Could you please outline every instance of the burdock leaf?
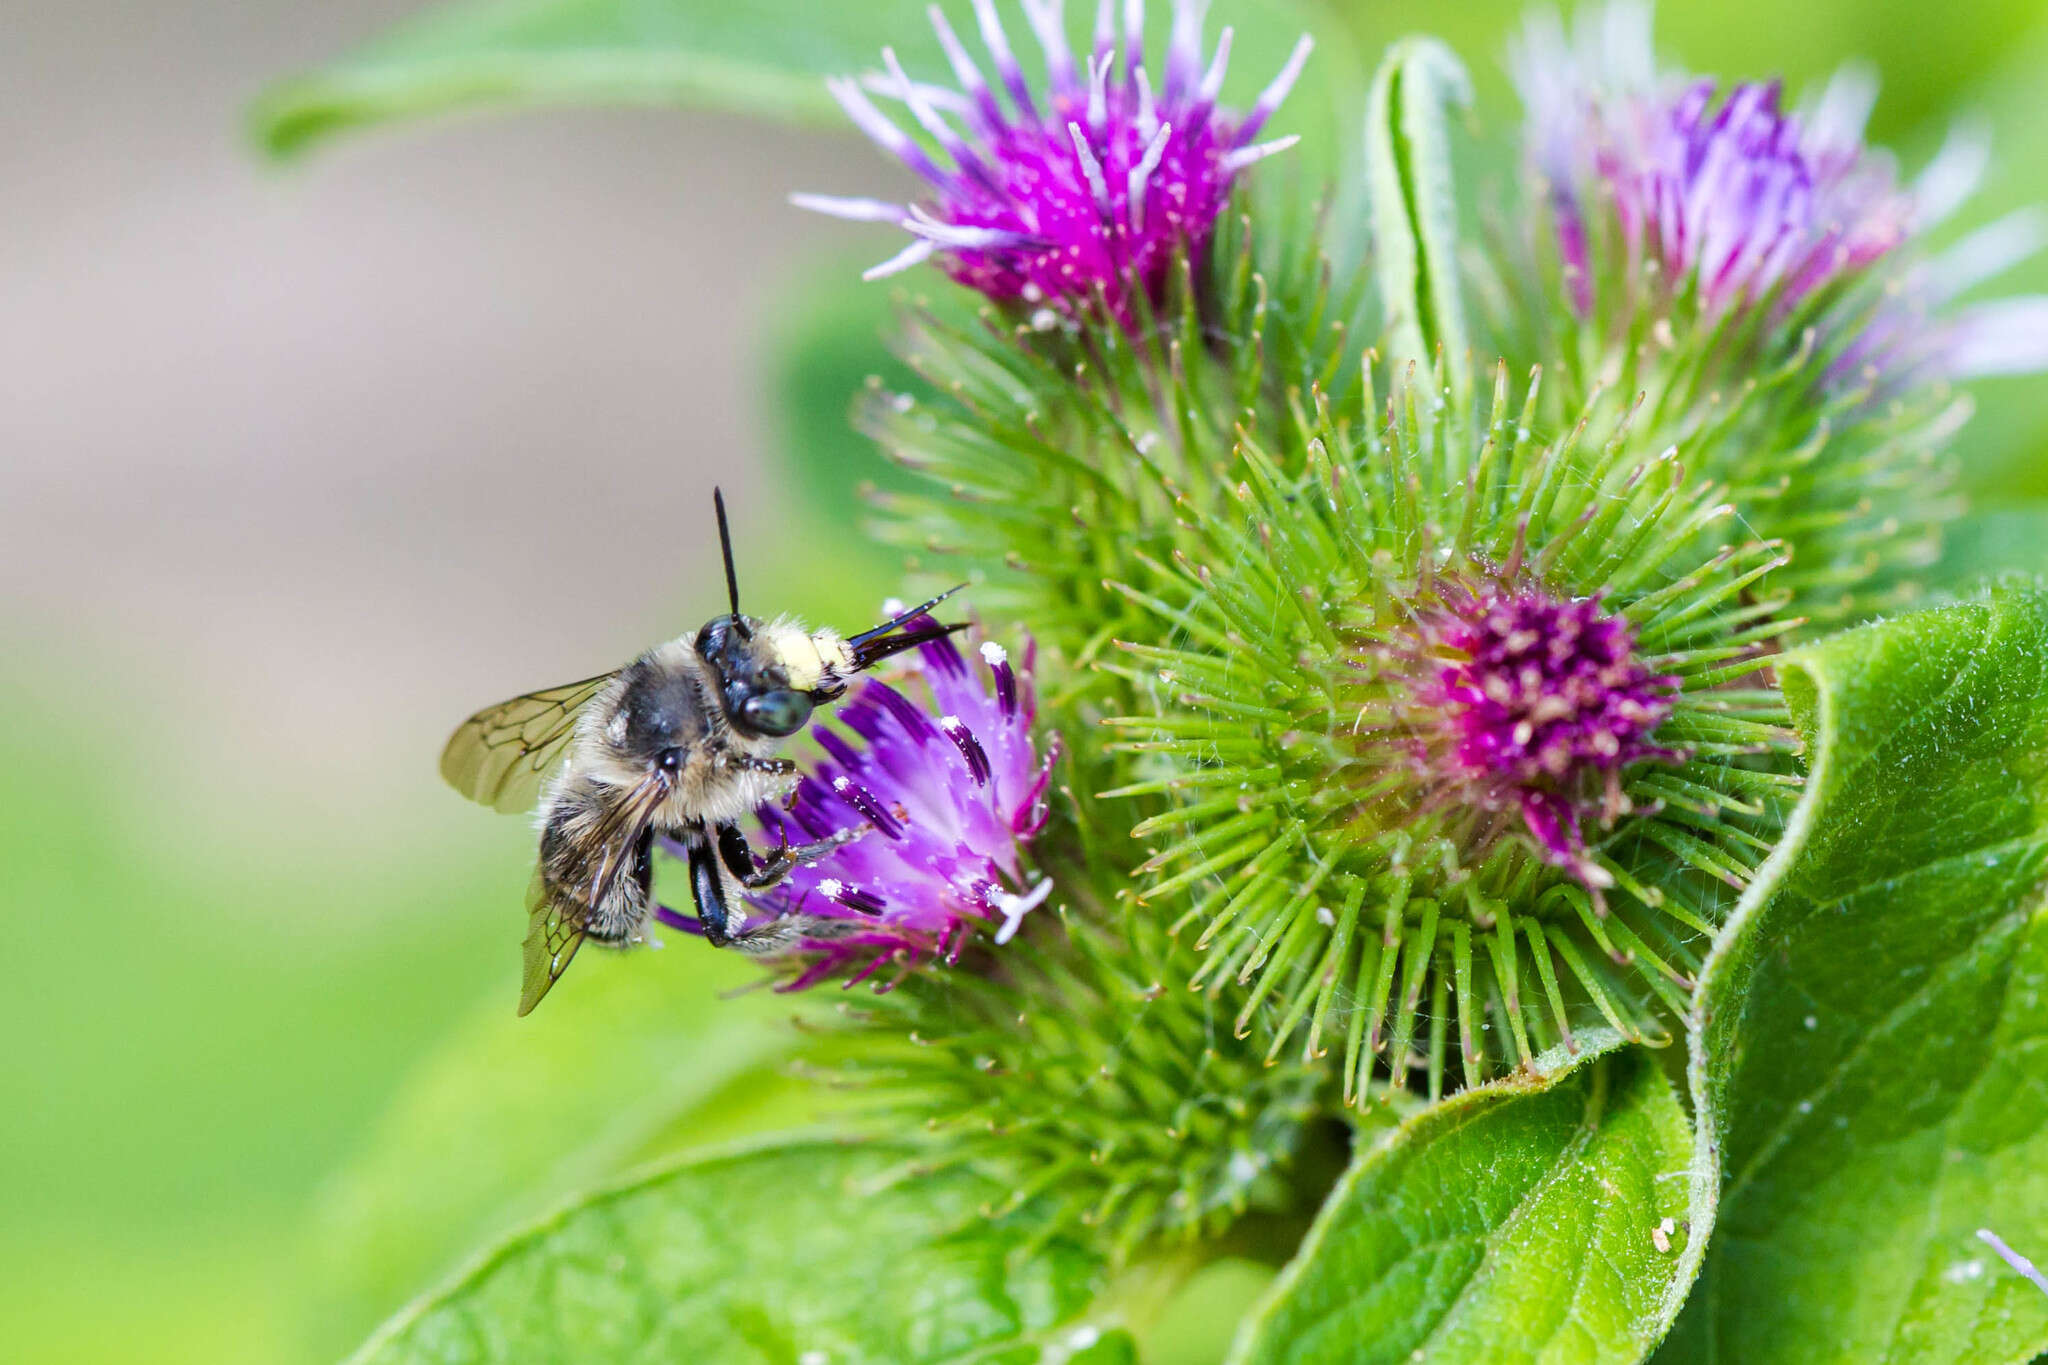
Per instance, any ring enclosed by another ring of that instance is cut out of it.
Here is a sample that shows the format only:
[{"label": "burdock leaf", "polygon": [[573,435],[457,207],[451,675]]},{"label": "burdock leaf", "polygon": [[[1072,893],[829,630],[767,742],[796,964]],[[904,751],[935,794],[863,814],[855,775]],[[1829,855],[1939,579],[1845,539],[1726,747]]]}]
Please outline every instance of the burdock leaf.
[{"label": "burdock leaf", "polygon": [[1236,1365],[1386,1365],[1540,1361],[1553,1365],[1637,1362],[1668,1321],[1666,1302],[1682,1242],[1691,1134],[1675,1093],[1652,1053],[1640,1048],[1615,1050],[1618,1038],[1582,1039],[1580,1055],[1545,1054],[1533,1072],[1464,1091],[1420,1113],[1357,1157],[1264,1307],[1248,1321],[1232,1358]]},{"label": "burdock leaf", "polygon": [[[824,76],[879,69],[881,48],[893,47],[912,75],[944,82],[948,68],[927,18],[927,0],[860,0],[856,3],[784,0],[469,0],[428,9],[345,58],[273,86],[251,111],[256,139],[273,155],[288,157],[347,129],[467,108],[596,105],[696,106],[840,127],[845,119],[823,88]],[[1226,98],[1243,104],[1280,65],[1317,10],[1294,0],[1237,0],[1221,20],[1237,25]],[[1336,108],[1359,83],[1340,34],[1331,32],[1274,125],[1309,133],[1325,157],[1336,142]],[[1033,51],[1024,15],[1005,1],[1003,18],[1022,61],[1029,65]],[[1083,53],[1094,6],[1071,6],[1070,28]],[[964,0],[946,0],[949,17],[971,44],[974,22]],[[1149,19],[1153,43],[1163,43],[1168,6],[1155,4]]]},{"label": "burdock leaf", "polygon": [[1397,367],[1413,360],[1426,373],[1440,346],[1461,413],[1472,396],[1472,372],[1457,258],[1458,216],[1447,110],[1472,104],[1472,88],[1464,66],[1449,48],[1432,38],[1408,37],[1393,44],[1373,80],[1365,122],[1365,150],[1375,266],[1387,316],[1389,358]]},{"label": "burdock leaf", "polygon": [[915,1365],[942,1362],[1129,1361],[1129,1339],[1113,1324],[1087,1316],[1102,1277],[1095,1256],[1064,1240],[1034,1241],[1027,1226],[986,1222],[979,1210],[1005,1192],[961,1169],[925,1173],[899,1148],[794,1142],[686,1161],[577,1202],[493,1248],[450,1286],[425,1298],[385,1325],[353,1359],[354,1365],[504,1365],[633,1360]]},{"label": "burdock leaf", "polygon": [[2006,1266],[1978,1235],[1986,1228],[2022,1254],[2048,1258],[2048,917],[2041,890],[2048,871],[2048,601],[2037,589],[2010,586],[1984,600],[1850,631],[1789,657],[1780,672],[1811,757],[1808,790],[1782,844],[1725,929],[1701,976],[1694,1033],[1693,1081],[1704,1163],[1725,1173],[1718,1223],[1690,1302],[1658,1362],[1780,1362],[2021,1362],[2048,1348],[2048,1296]]}]

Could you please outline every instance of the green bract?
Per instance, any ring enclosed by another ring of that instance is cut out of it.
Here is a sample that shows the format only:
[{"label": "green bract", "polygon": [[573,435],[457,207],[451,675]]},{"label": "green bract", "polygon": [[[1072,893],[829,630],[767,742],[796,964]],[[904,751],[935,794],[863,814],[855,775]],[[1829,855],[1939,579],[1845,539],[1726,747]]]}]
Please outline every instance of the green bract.
[{"label": "green bract", "polygon": [[[934,50],[903,67],[954,72],[945,90],[896,74],[895,44],[925,42],[924,16],[838,7],[811,32],[790,4],[753,16],[689,1],[551,0],[459,11],[270,98],[267,138],[287,149],[339,124],[489,96],[714,100],[816,113],[801,84],[889,46],[891,73],[837,87],[845,106],[908,166],[947,155],[948,219],[887,203],[891,228],[963,256],[1078,242],[1111,251],[1146,186],[1235,184],[1229,212],[1092,297],[964,296],[934,276],[896,298],[897,380],[841,396],[896,469],[857,469],[829,442],[831,488],[876,473],[874,537],[909,556],[907,589],[951,586],[1011,649],[927,653],[922,668],[976,671],[927,716],[873,688],[845,700],[794,820],[827,823],[839,799],[881,840],[814,873],[850,948],[921,918],[856,994],[745,1007],[596,1014],[536,1063],[554,1085],[580,1044],[606,1051],[548,1125],[459,1081],[526,1065],[505,1036],[481,1033],[439,1055],[364,1168],[338,1187],[348,1285],[374,1293],[368,1250],[422,1216],[424,1249],[501,1225],[540,1196],[587,1191],[394,1320],[361,1355],[368,1363],[705,1358],[784,1361],[1251,1362],[2028,1361],[2048,1347],[2048,1299],[1993,1246],[2048,1261],[2044,811],[2048,812],[2048,596],[2027,582],[1909,618],[1838,629],[1915,596],[1944,521],[1967,363],[1910,333],[1911,197],[1845,129],[1847,90],[1799,123],[1774,87],[1629,84],[1589,102],[1538,24],[1516,62],[1538,124],[1525,194],[1476,214],[1458,117],[1473,96],[1459,59],[1434,39],[1401,40],[1375,72],[1322,40],[1285,109],[1300,164],[1160,165],[1238,138],[1160,132],[1157,110],[1260,110],[1254,91],[1204,90],[1188,54],[1216,51],[1193,4],[1095,36],[1048,0],[944,5],[955,28],[972,19],[996,79]],[[449,1154],[416,1133],[472,1116],[534,1125],[481,1151],[517,1190],[444,1189]],[[867,307],[822,300],[804,355],[872,355]],[[573,1140],[651,1048],[676,1057],[606,1140]],[[1274,0],[1229,12],[1245,58],[1321,17]],[[980,172],[1038,117],[1025,176]],[[1808,238],[1801,184],[1819,187],[1839,238]],[[678,1156],[701,1132],[766,1139],[740,1152]],[[1032,205],[1102,212],[1029,238]],[[2010,333],[1970,354],[2014,369],[2028,352]],[[977,193],[1001,182],[1002,229],[976,226]],[[1602,41],[1637,54],[1625,5]]]},{"label": "green bract", "polygon": [[1242,425],[1280,437],[1305,393],[1353,383],[1363,342],[1354,336],[1363,285],[1342,283],[1317,241],[1331,210],[1326,204],[1260,214],[1259,222],[1289,221],[1296,231],[1255,232],[1249,202],[1225,218],[1202,275],[1183,257],[1157,309],[1140,301],[1138,326],[1129,331],[1099,311],[1086,327],[1048,313],[982,307],[968,323],[919,303],[905,313],[896,349],[927,384],[923,392],[872,391],[856,418],[893,460],[920,477],[923,492],[883,497],[879,530],[937,578],[970,569],[985,577],[976,599],[1020,616],[1043,645],[1063,655],[1072,674],[1068,690],[1091,686],[1087,671],[1117,637],[1119,623],[1140,619],[1145,610],[1117,580],[1129,567],[1168,561],[1180,539],[1172,509],[1185,493],[1211,500],[1232,484],[1234,432]]},{"label": "green bract", "polygon": [[1333,1134],[1322,1127],[1328,1078],[1309,1064],[1270,1065],[1232,1032],[1218,1004],[1177,988],[1191,964],[1149,916],[1123,916],[1122,932],[1102,928],[1098,921],[1081,920],[1006,948],[1000,979],[976,973],[917,979],[851,1010],[869,1038],[834,1073],[868,1100],[852,1112],[873,1132],[926,1134],[933,1162],[965,1165],[1000,1179],[1005,1192],[987,1210],[1000,1223],[1016,1217],[1096,1230],[1119,1262],[1155,1243],[1179,1244],[1222,1233],[1250,1210],[1304,1215],[1296,1182],[1316,1169]]},{"label": "green bract", "polygon": [[1968,402],[1937,377],[1865,373],[1844,353],[1886,298],[1886,275],[1818,294],[1777,316],[1768,304],[1746,313],[1703,314],[1688,291],[1616,318],[1572,316],[1554,260],[1510,250],[1489,271],[1490,285],[1476,292],[1498,309],[1489,336],[1508,354],[1541,360],[1554,383],[1544,414],[1556,421],[1584,411],[1613,416],[1633,409],[1645,443],[1680,446],[1699,475],[1725,483],[1733,503],[1756,534],[1785,542],[1795,553],[1778,580],[1798,615],[1829,626],[1922,597],[1919,578],[1939,557],[1942,527],[1962,511],[1949,444],[1970,411]]}]

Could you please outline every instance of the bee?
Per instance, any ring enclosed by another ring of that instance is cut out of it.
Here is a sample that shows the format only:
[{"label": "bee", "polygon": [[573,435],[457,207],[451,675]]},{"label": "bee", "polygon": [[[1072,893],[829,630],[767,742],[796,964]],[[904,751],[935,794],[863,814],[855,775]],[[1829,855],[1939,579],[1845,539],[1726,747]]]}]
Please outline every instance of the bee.
[{"label": "bee", "polygon": [[695,633],[657,645],[615,672],[527,694],[479,711],[455,730],[441,757],[442,776],[462,795],[507,813],[539,806],[539,858],[529,893],[520,1015],[528,1014],[558,980],[585,939],[620,948],[641,941],[652,910],[652,858],[657,835],[682,845],[699,922],[711,945],[767,953],[790,942],[788,928],[772,921],[749,932],[727,879],[750,891],[773,886],[791,870],[866,832],[860,827],[814,843],[780,846],[758,858],[737,822],[763,804],[794,794],[797,767],[776,753],[821,707],[845,694],[850,677],[891,656],[963,627],[925,622],[905,630],[951,591],[850,638],[825,628],[810,632],[788,617],[769,621],[741,614],[723,493],[713,493],[730,607]]}]

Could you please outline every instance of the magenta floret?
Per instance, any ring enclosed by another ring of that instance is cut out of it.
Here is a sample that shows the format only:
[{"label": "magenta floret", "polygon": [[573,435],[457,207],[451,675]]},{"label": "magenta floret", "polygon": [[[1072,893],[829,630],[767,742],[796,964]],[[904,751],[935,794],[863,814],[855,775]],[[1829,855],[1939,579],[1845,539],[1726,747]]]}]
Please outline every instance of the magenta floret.
[{"label": "magenta floret", "polygon": [[[837,78],[828,87],[858,126],[927,183],[931,195],[912,204],[800,194],[792,202],[836,217],[897,223],[917,239],[897,256],[866,272],[875,279],[935,257],[951,277],[995,300],[1075,308],[1101,295],[1119,317],[1130,317],[1129,282],[1158,298],[1177,251],[1202,255],[1239,170],[1297,140],[1254,141],[1297,77],[1312,44],[1305,36],[1280,74],[1242,116],[1218,105],[1233,36],[1227,27],[1204,64],[1201,7],[1193,0],[1175,0],[1171,40],[1158,79],[1143,63],[1143,0],[1127,0],[1120,50],[1110,0],[1099,0],[1093,52],[1079,62],[1065,35],[1061,0],[1020,0],[1046,59],[1047,85],[1036,92],[1018,64],[992,0],[973,0],[978,28],[998,79],[992,87],[936,5],[930,14],[959,88],[919,84],[886,49],[886,71],[863,79]],[[872,103],[870,92],[896,100],[944,155],[935,156]]]},{"label": "magenta floret", "polygon": [[1489,584],[1450,593],[1424,622],[1410,714],[1422,730],[1416,759],[1445,797],[1493,811],[1519,811],[1528,833],[1548,861],[1573,871],[1590,886],[1604,886],[1607,875],[1589,860],[1583,833],[1585,818],[1596,813],[1609,820],[1619,811],[1621,770],[1641,761],[1682,757],[1651,742],[1651,734],[1671,714],[1680,679],[1656,674],[1635,653],[1635,633],[1625,618],[1604,610],[1598,597],[1562,600],[1538,588]]}]

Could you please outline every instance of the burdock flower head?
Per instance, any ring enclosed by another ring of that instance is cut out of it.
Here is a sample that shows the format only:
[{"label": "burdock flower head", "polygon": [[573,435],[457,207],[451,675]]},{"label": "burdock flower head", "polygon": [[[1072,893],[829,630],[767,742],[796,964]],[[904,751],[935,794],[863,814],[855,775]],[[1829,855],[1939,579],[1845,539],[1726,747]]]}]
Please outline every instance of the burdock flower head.
[{"label": "burdock flower head", "polygon": [[1022,850],[1047,820],[1046,794],[1058,741],[1049,738],[1042,756],[1034,739],[1033,649],[1027,644],[1020,666],[993,640],[979,644],[977,668],[945,637],[921,647],[917,664],[897,685],[872,679],[834,713],[853,738],[821,725],[811,732],[828,755],[803,778],[788,809],[765,808],[759,816],[768,839],[800,843],[867,826],[869,832],[814,864],[796,868],[782,884],[754,901],[754,909],[788,923],[787,951],[798,966],[786,988],[797,989],[842,976],[849,985],[888,971],[881,984],[931,959],[954,961],[978,931],[1003,944],[1052,890],[1051,881],[1026,874]]},{"label": "burdock flower head", "polygon": [[1772,577],[1785,566],[1782,546],[1753,540],[1718,487],[1682,467],[1680,450],[1644,445],[1631,420],[1588,417],[1542,435],[1540,375],[1516,404],[1503,364],[1480,431],[1440,399],[1445,375],[1401,374],[1391,401],[1323,402],[1298,469],[1243,439],[1234,505],[1208,513],[1186,498],[1174,579],[1147,580],[1142,595],[1171,637],[1123,644],[1150,708],[1109,720],[1149,765],[1145,778],[1106,795],[1163,803],[1133,828],[1152,856],[1138,869],[1136,898],[1206,955],[1193,984],[1238,999],[1237,1028],[1277,1059],[1291,1041],[1310,1059],[1340,1045],[1348,1093],[1364,1095],[1376,1074],[1435,1093],[1501,1073],[1603,1021],[1638,1041],[1672,1037],[1715,924],[1766,848],[1787,782],[1783,704],[1773,688],[1754,684],[1789,621]]},{"label": "burdock flower head", "polygon": [[1588,856],[1582,812],[1597,811],[1607,826],[1627,807],[1620,780],[1624,769],[1649,759],[1680,761],[1683,755],[1648,738],[1672,712],[1680,677],[1655,673],[1636,653],[1636,631],[1625,617],[1603,609],[1599,597],[1561,599],[1536,583],[1446,583],[1432,606],[1417,614],[1396,667],[1410,675],[1387,717],[1411,740],[1417,769],[1435,784],[1434,801],[1518,818],[1546,861],[1571,871],[1597,895],[1614,878]]},{"label": "burdock flower head", "polygon": [[1517,40],[1511,58],[1527,109],[1526,158],[1532,181],[1524,226],[1499,269],[1500,297],[1516,296],[1495,318],[1504,350],[1544,356],[1565,416],[1606,395],[1606,412],[1645,394],[1643,439],[1686,447],[1693,471],[1726,484],[1737,511],[1763,537],[1785,540],[1793,560],[1780,581],[1801,615],[1822,623],[1901,605],[1917,593],[1916,574],[1938,558],[1943,524],[1958,513],[1948,441],[1967,412],[1950,381],[2048,367],[2048,298],[1970,299],[1974,290],[2048,241],[2048,220],[2028,209],[1931,252],[1928,237],[1969,196],[1989,157],[1982,131],[1961,127],[1917,177],[1902,178],[1891,155],[1863,139],[1876,83],[1858,68],[1842,70],[1811,99],[1790,104],[1776,81],[1725,83],[1659,67],[1653,54],[1648,6],[1619,0],[1583,11],[1569,37],[1555,14],[1536,17]]},{"label": "burdock flower head", "polygon": [[1658,69],[1652,53],[1648,6],[1620,1],[1585,15],[1572,42],[1553,14],[1532,21],[1513,50],[1513,68],[1528,111],[1527,147],[1553,214],[1556,252],[1571,306],[1582,317],[1630,312],[1646,297],[1661,311],[1678,302],[1712,318],[1755,307],[1774,322],[1859,284],[1882,262],[1892,297],[1861,301],[1835,322],[1838,375],[1930,367],[1947,376],[2036,368],[2048,360],[2040,335],[2041,305],[1980,307],[1939,327],[1939,349],[1926,345],[1928,328],[1903,323],[1911,312],[1923,315],[2040,244],[2041,228],[2030,213],[1927,270],[1901,251],[1945,219],[1972,191],[1987,162],[1988,148],[1977,129],[1959,130],[1915,181],[1903,183],[1889,154],[1864,143],[1864,127],[1877,91],[1866,71],[1846,68],[1803,108],[1788,108],[1778,81],[1721,83]]},{"label": "burdock flower head", "polygon": [[[1312,45],[1304,36],[1284,68],[1242,116],[1218,105],[1232,39],[1227,27],[1204,65],[1201,6],[1193,0],[1175,0],[1172,33],[1162,68],[1148,69],[1143,56],[1143,0],[1126,0],[1119,52],[1111,0],[1099,0],[1093,51],[1081,62],[1068,44],[1060,0],[1020,0],[1046,58],[1047,85],[1035,92],[1014,55],[993,0],[973,0],[977,23],[1007,107],[935,5],[930,16],[960,89],[917,83],[885,49],[886,74],[832,80],[831,92],[861,129],[928,183],[930,198],[912,205],[804,194],[792,196],[797,205],[844,218],[898,223],[916,238],[902,253],[866,272],[868,279],[888,275],[936,256],[950,276],[995,300],[1076,308],[1101,297],[1119,317],[1128,318],[1132,287],[1156,299],[1178,252],[1200,257],[1240,170],[1297,139],[1255,140],[1293,85]],[[869,90],[899,101],[945,159],[936,157],[870,101]]]},{"label": "burdock flower head", "polygon": [[[1779,82],[1740,83],[1723,92],[1709,79],[1666,94],[1636,94],[1604,109],[1592,102],[1578,106],[1582,118],[1574,144],[1552,128],[1540,136],[1553,155],[1548,165],[1559,232],[1575,277],[1575,303],[1583,313],[1593,306],[1579,169],[1571,163],[1583,155],[1611,205],[1632,270],[1654,261],[1667,281],[1694,288],[1708,310],[1770,296],[1782,308],[1851,271],[1867,266],[1903,243],[1915,210],[1912,197],[1897,186],[1889,160],[1860,146],[1860,121],[1841,94],[1824,101],[1809,124],[1784,108]],[[1535,113],[1543,121],[1564,111],[1554,106]]]}]

